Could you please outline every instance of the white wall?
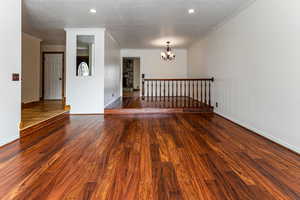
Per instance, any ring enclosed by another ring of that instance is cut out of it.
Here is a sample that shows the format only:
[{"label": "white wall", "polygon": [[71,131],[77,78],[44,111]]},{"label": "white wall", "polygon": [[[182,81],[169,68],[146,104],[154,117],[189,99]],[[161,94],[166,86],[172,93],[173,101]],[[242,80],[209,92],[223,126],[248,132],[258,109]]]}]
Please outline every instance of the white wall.
[{"label": "white wall", "polygon": [[[202,46],[195,51],[193,46],[189,52],[195,54],[199,53],[199,60],[196,56],[190,57],[191,68],[200,67],[199,73],[208,76],[214,76],[216,79],[214,91],[214,101],[219,103],[219,107],[216,112],[285,146],[300,153],[299,117],[300,105],[300,95],[299,91],[300,83],[300,26],[299,22],[300,16],[300,0],[294,0],[284,1],[280,0],[259,0],[212,33],[204,40]],[[201,62],[205,63],[201,66],[194,66]],[[202,54],[204,48],[204,58]]]},{"label": "white wall", "polygon": [[32,36],[25,33],[23,33],[22,36],[22,87],[21,91],[22,97],[22,102],[25,103],[39,101],[40,97],[40,86],[41,88],[40,81],[41,77],[40,56],[40,44],[41,40],[38,38]]},{"label": "white wall", "polygon": [[201,70],[203,69],[202,67],[204,64],[204,46],[203,41],[198,41],[192,46],[188,49],[188,70],[188,77],[191,78],[206,78]]},{"label": "white wall", "polygon": [[[78,28],[70,28],[66,29],[67,34],[66,41],[66,104],[71,106],[71,114],[99,114],[104,113],[104,45],[104,34],[105,30],[100,28]],[[95,66],[93,70],[93,76],[81,77],[76,76],[76,55],[77,35],[95,35]]]},{"label": "white wall", "polygon": [[5,61],[5,65],[1,65],[0,82],[0,89],[1,93],[0,104],[0,125],[1,129],[0,134],[0,146],[10,142],[18,138],[19,136],[19,132],[18,128],[20,120],[21,112],[21,82],[12,82],[12,73],[21,73],[21,1],[17,0],[10,0],[11,1],[2,2],[0,9],[0,60]]},{"label": "white wall", "polygon": [[105,98],[105,105],[107,105],[111,103],[120,97],[121,74],[120,55],[120,48],[118,44],[110,34],[106,31],[105,34],[105,88],[104,92]]},{"label": "white wall", "polygon": [[140,66],[141,74],[145,74],[147,79],[148,78],[172,78],[170,77],[179,78],[186,78],[187,76],[187,50],[185,49],[174,49],[175,55],[176,53],[176,58],[175,60],[171,62],[163,61],[160,57],[161,49],[122,49],[121,52],[121,56],[124,57],[140,57]]}]

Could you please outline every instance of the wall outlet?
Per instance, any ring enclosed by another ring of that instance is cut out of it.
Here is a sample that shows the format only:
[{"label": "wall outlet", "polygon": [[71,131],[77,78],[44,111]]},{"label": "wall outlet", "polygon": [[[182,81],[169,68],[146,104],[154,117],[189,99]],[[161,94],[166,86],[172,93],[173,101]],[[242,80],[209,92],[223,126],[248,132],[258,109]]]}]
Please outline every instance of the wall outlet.
[{"label": "wall outlet", "polygon": [[216,102],[216,108],[218,108],[218,102]]}]

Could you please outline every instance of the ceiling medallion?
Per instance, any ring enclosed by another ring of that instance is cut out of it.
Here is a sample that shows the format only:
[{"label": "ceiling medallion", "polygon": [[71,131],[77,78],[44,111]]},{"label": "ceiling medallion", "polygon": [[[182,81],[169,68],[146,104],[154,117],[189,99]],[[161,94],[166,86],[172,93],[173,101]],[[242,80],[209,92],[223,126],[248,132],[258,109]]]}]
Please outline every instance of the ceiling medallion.
[{"label": "ceiling medallion", "polygon": [[161,59],[165,60],[166,61],[171,61],[175,59],[175,55],[172,51],[171,47],[170,46],[170,42],[168,41],[167,43],[166,50],[161,52]]}]

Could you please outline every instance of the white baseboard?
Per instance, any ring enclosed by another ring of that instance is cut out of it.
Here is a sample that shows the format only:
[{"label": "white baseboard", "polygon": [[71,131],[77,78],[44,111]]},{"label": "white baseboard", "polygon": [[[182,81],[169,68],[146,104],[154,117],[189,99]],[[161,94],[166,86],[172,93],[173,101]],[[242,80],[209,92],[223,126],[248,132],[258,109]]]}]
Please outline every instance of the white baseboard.
[{"label": "white baseboard", "polygon": [[223,117],[232,121],[252,131],[266,138],[271,140],[272,141],[281,145],[299,154],[300,153],[300,149],[297,147],[288,143],[283,140],[273,136],[265,131],[263,131],[251,126],[245,122],[243,122],[241,121],[228,116],[222,113],[215,111],[218,115],[223,116]]},{"label": "white baseboard", "polygon": [[110,101],[106,104],[104,105],[104,109],[105,108],[109,105],[115,101],[119,98],[121,97],[119,96],[120,97],[116,97]]}]

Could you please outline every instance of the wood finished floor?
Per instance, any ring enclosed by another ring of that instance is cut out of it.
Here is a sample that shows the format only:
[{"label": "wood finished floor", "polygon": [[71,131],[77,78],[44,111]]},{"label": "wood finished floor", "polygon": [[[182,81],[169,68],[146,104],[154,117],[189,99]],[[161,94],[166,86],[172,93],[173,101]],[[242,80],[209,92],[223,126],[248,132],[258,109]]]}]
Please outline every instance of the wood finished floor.
[{"label": "wood finished floor", "polygon": [[0,149],[0,199],[8,200],[12,199],[41,200],[73,199],[116,200],[164,200],[171,199],[202,200],[277,200],[300,199],[300,160],[299,156],[216,115],[210,114],[162,114],[158,115],[88,116],[71,116],[69,120],[57,127],[51,132],[44,130],[15,142]]},{"label": "wood finished floor", "polygon": [[145,97],[145,99],[143,99],[139,96],[139,92],[132,93],[126,92],[128,93],[124,93],[124,96],[119,98],[115,101],[107,106],[106,105],[106,109],[130,109],[151,108],[194,108],[203,107],[206,105],[189,97],[166,97]]},{"label": "wood finished floor", "polygon": [[54,100],[52,101],[41,101],[36,103],[29,107],[23,108],[22,107],[21,118],[22,124],[20,128],[21,128],[21,130],[28,128],[41,122],[61,114],[65,112],[64,107],[62,101],[58,100],[59,101]]}]

